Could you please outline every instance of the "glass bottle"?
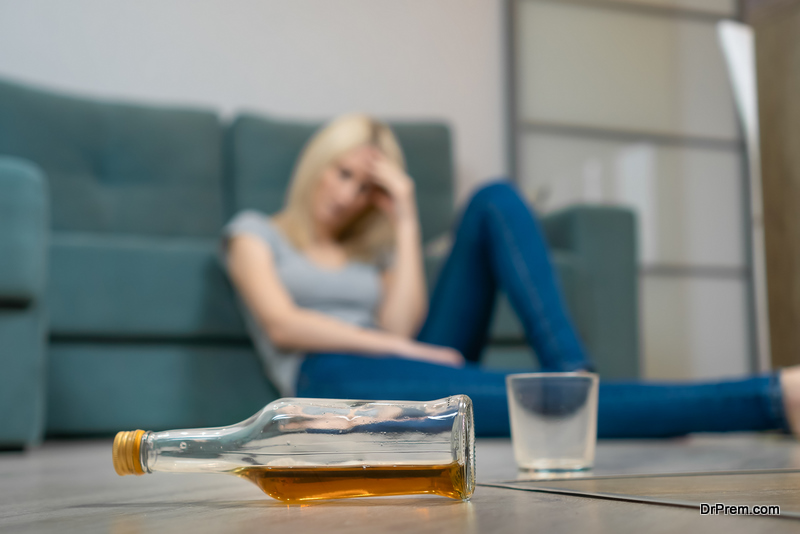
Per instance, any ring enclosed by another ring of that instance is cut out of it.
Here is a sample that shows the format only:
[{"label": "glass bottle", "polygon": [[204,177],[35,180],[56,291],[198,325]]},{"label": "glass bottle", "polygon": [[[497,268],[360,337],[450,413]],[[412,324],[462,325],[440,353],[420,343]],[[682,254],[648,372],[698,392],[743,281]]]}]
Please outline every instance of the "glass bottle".
[{"label": "glass bottle", "polygon": [[473,493],[475,484],[474,432],[472,402],[465,394],[427,402],[285,398],[276,400],[245,421],[225,427],[154,432],[139,430],[118,433],[113,444],[113,463],[118,475],[139,475],[158,472],[215,472],[232,474],[251,481],[273,498],[288,502],[323,499],[386,495],[435,494],[466,501]]}]

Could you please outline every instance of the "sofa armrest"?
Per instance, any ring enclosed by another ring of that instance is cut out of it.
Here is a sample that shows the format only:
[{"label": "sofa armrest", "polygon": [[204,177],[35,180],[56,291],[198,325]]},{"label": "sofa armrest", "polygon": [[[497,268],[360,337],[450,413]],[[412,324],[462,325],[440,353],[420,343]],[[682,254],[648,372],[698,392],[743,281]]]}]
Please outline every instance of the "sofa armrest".
[{"label": "sofa armrest", "polygon": [[573,312],[581,315],[582,335],[600,374],[608,378],[634,378],[639,377],[638,277],[635,215],[630,209],[620,207],[598,206],[573,206],[544,217],[542,223],[547,240],[554,251],[569,253],[573,258],[584,282],[577,297],[579,309]]},{"label": "sofa armrest", "polygon": [[0,411],[3,415],[3,422],[0,428],[0,448],[16,448],[35,445],[41,440],[44,431],[45,385],[46,325],[43,294],[45,285],[48,226],[48,200],[45,176],[37,166],[24,160],[0,156],[0,341]]},{"label": "sofa armrest", "polygon": [[25,160],[10,157],[0,156],[0,301],[24,304],[42,297],[44,289],[46,273],[46,259],[48,228],[48,201],[46,180],[44,174],[38,166]]}]

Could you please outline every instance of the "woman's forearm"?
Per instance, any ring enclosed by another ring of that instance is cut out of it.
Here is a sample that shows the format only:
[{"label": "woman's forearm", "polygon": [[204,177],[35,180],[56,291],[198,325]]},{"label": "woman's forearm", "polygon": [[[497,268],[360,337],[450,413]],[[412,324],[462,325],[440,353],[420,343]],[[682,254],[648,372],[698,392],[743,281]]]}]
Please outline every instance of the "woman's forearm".
[{"label": "woman's forearm", "polygon": [[362,328],[316,311],[297,307],[278,320],[273,320],[267,331],[270,340],[280,349],[308,352],[355,352],[363,354],[400,354],[404,348],[404,339],[397,335],[372,329]]},{"label": "woman's forearm", "polygon": [[421,234],[417,217],[415,215],[397,224],[396,235],[395,261],[393,269],[393,275],[380,308],[379,321],[382,327],[388,331],[404,337],[413,337],[419,328],[427,311],[427,294],[425,284],[421,242]]},{"label": "woman's forearm", "polygon": [[396,356],[444,365],[460,366],[464,364],[463,356],[455,349],[422,343],[391,333],[378,330],[362,328],[312,310],[296,308],[280,321],[276,322],[268,333],[273,342],[282,349],[295,350],[306,352],[345,352],[377,357]]}]

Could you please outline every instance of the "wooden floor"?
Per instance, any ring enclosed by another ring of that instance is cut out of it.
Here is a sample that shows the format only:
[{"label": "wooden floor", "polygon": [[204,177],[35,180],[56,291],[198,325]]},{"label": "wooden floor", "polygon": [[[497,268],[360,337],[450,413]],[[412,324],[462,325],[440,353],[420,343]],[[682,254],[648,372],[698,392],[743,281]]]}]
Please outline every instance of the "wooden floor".
[{"label": "wooden floor", "polygon": [[[288,506],[271,499],[246,481],[223,475],[176,475],[156,474],[139,477],[118,477],[111,466],[110,440],[78,442],[51,442],[27,453],[0,453],[0,533],[65,532],[130,534],[150,532],[216,532],[333,533],[392,532],[437,533],[508,532],[587,533],[704,531],[725,533],[800,532],[800,521],[777,517],[701,516],[697,509],[509,489],[479,485],[471,501],[461,502],[439,497],[389,497],[330,501]],[[697,436],[687,439],[660,441],[604,441],[599,444],[595,475],[800,468],[800,445],[790,439],[773,436],[731,435],[727,436]],[[531,479],[531,475],[516,471],[509,440],[479,440],[476,454],[479,484]]]}]

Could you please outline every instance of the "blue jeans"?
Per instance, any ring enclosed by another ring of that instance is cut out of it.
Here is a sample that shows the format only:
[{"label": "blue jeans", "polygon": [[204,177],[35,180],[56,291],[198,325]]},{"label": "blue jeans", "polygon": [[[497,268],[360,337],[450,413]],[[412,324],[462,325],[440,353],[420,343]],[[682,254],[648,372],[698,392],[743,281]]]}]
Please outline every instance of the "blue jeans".
[{"label": "blue jeans", "polygon": [[[540,359],[541,371],[566,371],[593,368],[567,313],[539,224],[512,184],[501,180],[482,187],[472,197],[460,218],[452,250],[440,273],[429,306],[429,312],[417,340],[458,349],[468,361],[462,369],[391,356],[379,357],[326,353],[308,354],[301,368],[298,383],[298,396],[338,398],[428,400],[464,393],[473,400],[477,436],[507,436],[510,432],[504,375],[514,371],[500,372],[480,368],[478,361],[486,342],[497,289],[504,290],[522,323],[526,337]],[[788,430],[777,373],[737,380],[705,383],[658,383],[600,381],[598,437],[666,437],[701,431],[744,431],[774,429]]]}]

